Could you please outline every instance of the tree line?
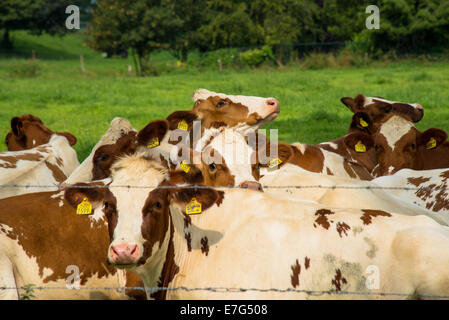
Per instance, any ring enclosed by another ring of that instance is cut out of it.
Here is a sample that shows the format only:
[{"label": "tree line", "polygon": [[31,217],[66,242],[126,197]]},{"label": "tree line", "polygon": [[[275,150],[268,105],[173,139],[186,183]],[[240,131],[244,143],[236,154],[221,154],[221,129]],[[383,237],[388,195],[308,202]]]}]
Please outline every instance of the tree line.
[{"label": "tree line", "polygon": [[[52,0],[0,0],[0,29],[4,30],[3,42],[8,43],[6,37],[9,30],[20,29],[28,29],[34,32],[64,33],[64,20],[66,16],[63,7],[70,4],[80,5],[89,20],[87,31],[88,45],[94,49],[111,55],[123,52],[131,52],[138,70],[143,73],[149,64],[151,53],[160,49],[168,50],[181,61],[186,61],[189,51],[195,49],[204,52],[225,48],[264,46],[269,46],[279,51],[284,43],[319,43],[341,41],[360,41],[367,44],[364,49],[372,54],[394,50],[400,52],[428,52],[447,47],[449,43],[449,0],[380,0],[376,1],[344,0],[98,0],[94,1]],[[380,28],[371,30],[366,29],[365,21],[369,15],[365,10],[368,5],[377,5],[380,10]]]}]

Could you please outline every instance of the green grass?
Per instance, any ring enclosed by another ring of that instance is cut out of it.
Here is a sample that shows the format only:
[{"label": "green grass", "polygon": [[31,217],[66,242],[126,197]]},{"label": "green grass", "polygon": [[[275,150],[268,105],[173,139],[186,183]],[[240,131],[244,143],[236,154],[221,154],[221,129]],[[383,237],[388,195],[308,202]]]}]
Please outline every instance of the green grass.
[{"label": "green grass", "polygon": [[[397,101],[418,102],[425,107],[425,118],[416,126],[420,129],[436,127],[449,131],[449,62],[429,62],[414,60],[391,63],[380,63],[358,68],[333,68],[317,70],[307,70],[294,66],[281,69],[269,68],[254,70],[226,70],[222,72],[210,71],[180,70],[156,77],[139,78],[127,75],[127,67],[132,59],[112,58],[108,59],[84,46],[80,34],[70,35],[64,38],[40,37],[31,36],[18,31],[14,35],[18,54],[0,53],[0,136],[4,137],[9,130],[9,122],[12,117],[26,113],[38,115],[51,130],[72,132],[79,140],[75,147],[81,162],[89,153],[91,149],[107,129],[111,120],[117,116],[129,119],[135,128],[140,129],[152,120],[164,118],[174,110],[190,109],[192,105],[191,95],[196,88],[203,88],[224,93],[276,97],[281,103],[281,114],[275,121],[264,128],[279,128],[279,140],[287,142],[298,141],[313,144],[330,140],[345,134],[352,115],[340,101],[342,96],[355,96],[358,92],[370,96],[380,96]],[[87,74],[80,73],[79,54],[84,55]],[[36,50],[37,62],[26,61],[25,57],[31,56],[31,50]],[[155,55],[155,60],[168,58],[164,52]],[[0,151],[7,151],[2,137],[0,144]],[[166,67],[170,69],[174,61],[168,61]]]}]

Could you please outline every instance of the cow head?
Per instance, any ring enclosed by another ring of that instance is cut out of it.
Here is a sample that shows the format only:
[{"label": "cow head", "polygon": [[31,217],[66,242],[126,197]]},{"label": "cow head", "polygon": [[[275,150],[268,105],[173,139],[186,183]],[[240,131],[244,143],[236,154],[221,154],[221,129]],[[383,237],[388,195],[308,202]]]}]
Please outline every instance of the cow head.
[{"label": "cow head", "polygon": [[373,135],[372,138],[378,164],[371,173],[376,176],[390,175],[402,169],[407,168],[417,170],[422,169],[424,160],[423,151],[431,149],[437,149],[440,145],[444,143],[447,138],[447,133],[439,129],[429,129],[424,132],[420,132],[408,120],[398,116],[393,116],[381,126],[380,131]]},{"label": "cow head", "polygon": [[66,137],[71,146],[75,145],[77,140],[72,134],[64,132],[53,132],[44,125],[40,118],[30,114],[26,114],[19,117],[13,117],[11,120],[11,131],[6,135],[5,142],[9,151],[17,151],[30,149],[49,142],[52,135],[57,134]]},{"label": "cow head", "polygon": [[[159,163],[139,153],[118,160],[111,167],[111,182],[107,188],[68,188],[65,192],[65,199],[75,207],[86,197],[95,209],[102,208],[107,218],[110,237],[110,246],[107,254],[109,262],[120,268],[132,268],[139,272],[139,266],[146,265],[151,267],[158,264],[156,260],[160,259],[164,260],[173,230],[169,209],[171,201],[182,208],[194,197],[202,206],[202,210],[206,210],[214,204],[219,198],[219,192],[205,188],[189,188],[175,187],[179,185],[185,185],[188,181],[183,171],[169,171]],[[134,186],[131,188],[125,187],[128,185]]]},{"label": "cow head", "polygon": [[414,122],[417,122],[421,120],[424,114],[424,110],[422,106],[416,103],[412,104],[401,102],[396,102],[377,97],[366,97],[359,93],[355,98],[345,97],[341,98],[342,103],[346,105],[353,113],[360,112],[364,112],[369,115],[374,123],[378,123],[382,121],[386,115],[391,113],[400,115],[409,119]]},{"label": "cow head", "polygon": [[118,139],[114,144],[104,145],[98,148],[95,152],[93,158],[92,180],[98,180],[107,178],[111,175],[110,169],[113,163],[118,159],[126,155],[129,155],[135,152],[137,148],[136,137],[136,132],[129,132],[123,136]]},{"label": "cow head", "polygon": [[193,98],[195,104],[192,110],[204,123],[204,128],[209,128],[215,126],[226,126],[236,128],[242,132],[249,130],[255,130],[259,128],[264,124],[273,120],[279,115],[280,107],[278,100],[271,98],[266,98],[247,96],[237,96],[227,95],[220,93],[213,92],[203,89],[199,89],[194,93]]}]

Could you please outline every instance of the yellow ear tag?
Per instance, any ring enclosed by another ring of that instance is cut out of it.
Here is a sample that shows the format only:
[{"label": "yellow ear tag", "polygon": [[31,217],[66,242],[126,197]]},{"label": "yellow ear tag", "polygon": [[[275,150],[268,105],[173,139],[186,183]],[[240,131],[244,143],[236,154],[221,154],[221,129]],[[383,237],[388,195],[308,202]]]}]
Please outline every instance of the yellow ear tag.
[{"label": "yellow ear tag", "polygon": [[87,215],[92,214],[92,205],[88,200],[87,198],[84,198],[80,204],[78,204],[76,212],[76,214],[81,215]]},{"label": "yellow ear tag", "polygon": [[159,146],[159,141],[158,137],[155,137],[150,139],[147,145],[147,148],[154,148],[158,146]]},{"label": "yellow ear tag", "polygon": [[181,120],[183,121],[178,122],[178,124],[177,128],[183,130],[187,131],[188,129],[188,125],[185,120]]},{"label": "yellow ear tag", "polygon": [[181,169],[186,173],[188,173],[190,169],[190,165],[188,164],[184,161],[182,161],[180,165]]},{"label": "yellow ear tag", "polygon": [[359,122],[362,127],[368,127],[368,123],[366,122],[365,122],[361,117]]},{"label": "yellow ear tag", "polygon": [[437,143],[434,137],[431,137],[429,141],[427,142],[426,147],[427,149],[431,149],[435,148]]},{"label": "yellow ear tag", "polygon": [[197,198],[192,198],[190,202],[186,204],[186,212],[188,215],[195,214],[199,214],[202,212],[201,207],[201,203],[200,203],[195,199]]},{"label": "yellow ear tag", "polygon": [[268,167],[271,168],[275,167],[282,163],[282,160],[278,158],[277,158],[270,160],[268,163]]},{"label": "yellow ear tag", "polygon": [[361,153],[366,152],[366,146],[360,141],[359,140],[355,146],[355,150],[356,152],[360,152]]}]

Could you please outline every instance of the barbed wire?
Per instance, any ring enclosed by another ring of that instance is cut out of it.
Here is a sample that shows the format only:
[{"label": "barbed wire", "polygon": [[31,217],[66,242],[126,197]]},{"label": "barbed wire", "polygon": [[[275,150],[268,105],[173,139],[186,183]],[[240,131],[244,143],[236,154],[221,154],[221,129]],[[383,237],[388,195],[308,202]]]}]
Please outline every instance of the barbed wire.
[{"label": "barbed wire", "polygon": [[[232,186],[234,185],[225,186],[189,185],[161,185],[163,186],[155,185],[142,186],[124,185],[29,185],[9,184],[0,185],[0,189],[3,188],[56,188],[60,190],[75,188],[83,189],[120,188],[125,188],[132,189],[130,188],[143,189],[155,188],[164,189],[211,189],[209,188],[218,189],[248,189],[248,187],[242,186]],[[449,191],[449,187],[442,187],[438,186],[430,187],[414,187],[392,186],[366,186],[344,185],[288,185],[284,186],[274,185],[265,185],[261,184],[262,189],[331,189],[355,189],[378,190],[394,190],[417,191],[432,190],[436,189],[440,191]]]},{"label": "barbed wire", "polygon": [[291,288],[280,289],[278,288],[253,288],[231,287],[187,287],[183,286],[175,287],[154,287],[150,288],[140,287],[127,287],[95,286],[91,287],[81,286],[77,288],[69,288],[66,286],[37,286],[29,285],[31,286],[11,287],[0,287],[0,290],[71,290],[89,290],[93,291],[104,290],[106,291],[113,290],[120,292],[124,292],[126,290],[133,290],[144,291],[148,294],[152,294],[161,291],[185,291],[189,292],[196,291],[206,291],[222,293],[235,293],[252,291],[257,292],[295,293],[302,293],[315,296],[330,295],[350,295],[373,296],[384,296],[411,297],[433,299],[449,299],[449,295],[435,295],[417,294],[390,292],[355,291],[321,290],[311,290]]}]

